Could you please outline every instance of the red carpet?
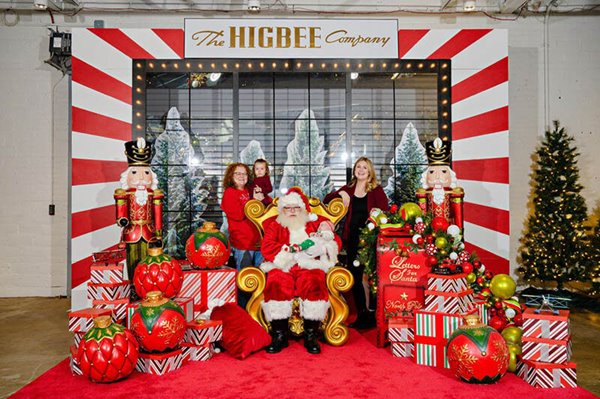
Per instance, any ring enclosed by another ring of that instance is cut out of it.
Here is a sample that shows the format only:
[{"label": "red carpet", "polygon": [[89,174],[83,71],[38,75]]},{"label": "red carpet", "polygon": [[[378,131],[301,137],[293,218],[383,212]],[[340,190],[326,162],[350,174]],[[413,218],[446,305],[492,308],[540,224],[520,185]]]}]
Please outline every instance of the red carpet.
[{"label": "red carpet", "polygon": [[374,331],[363,336],[352,330],[350,340],[344,347],[338,348],[322,345],[323,353],[316,356],[308,354],[302,345],[302,341],[292,342],[290,347],[277,355],[269,355],[261,351],[242,361],[236,360],[224,353],[218,354],[209,362],[192,362],[178,370],[161,377],[136,373],[123,381],[111,384],[93,384],[83,377],[71,375],[68,358],[16,393],[12,398],[131,398],[309,398],[386,398],[503,399],[524,398],[529,399],[596,398],[584,389],[538,389],[532,387],[512,374],[508,374],[495,385],[470,385],[456,380],[449,371],[416,365],[411,360],[393,357],[387,349],[378,349],[373,345]]}]

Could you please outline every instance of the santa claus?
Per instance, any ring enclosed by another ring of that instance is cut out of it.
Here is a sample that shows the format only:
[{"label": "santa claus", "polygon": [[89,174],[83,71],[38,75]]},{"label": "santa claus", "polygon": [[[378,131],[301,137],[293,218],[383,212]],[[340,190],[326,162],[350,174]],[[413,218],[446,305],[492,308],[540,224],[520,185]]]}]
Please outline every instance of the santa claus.
[{"label": "santa claus", "polygon": [[444,218],[448,224],[454,224],[463,229],[463,202],[464,192],[462,188],[457,186],[457,182],[456,173],[450,168],[451,150],[451,144],[448,142],[443,142],[439,137],[434,140],[426,143],[426,149],[429,165],[423,174],[421,180],[421,188],[418,189],[416,195],[419,205],[423,212],[431,212],[433,217],[437,217]]},{"label": "santa claus", "polygon": [[163,192],[157,188],[158,181],[156,174],[150,169],[150,162],[152,155],[152,146],[141,137],[136,140],[125,143],[125,151],[129,167],[121,175],[121,187],[115,190],[114,197],[116,204],[116,223],[123,228],[122,235],[122,241],[126,247],[128,277],[132,280],[135,267],[147,254],[148,243],[152,240],[156,240],[159,247],[162,230],[162,204]]},{"label": "santa claus", "polygon": [[300,314],[304,321],[304,345],[310,354],[320,354],[320,347],[317,341],[321,322],[325,319],[330,305],[326,281],[326,272],[335,265],[341,244],[341,240],[333,231],[333,224],[328,220],[311,213],[307,198],[299,188],[292,188],[283,196],[279,198],[278,205],[279,214],[276,219],[266,225],[261,251],[266,261],[260,267],[267,275],[262,308],[266,319],[271,325],[272,342],[266,349],[268,353],[277,353],[288,346],[287,332],[288,328],[288,320],[292,314],[292,301],[296,296],[300,301]]}]

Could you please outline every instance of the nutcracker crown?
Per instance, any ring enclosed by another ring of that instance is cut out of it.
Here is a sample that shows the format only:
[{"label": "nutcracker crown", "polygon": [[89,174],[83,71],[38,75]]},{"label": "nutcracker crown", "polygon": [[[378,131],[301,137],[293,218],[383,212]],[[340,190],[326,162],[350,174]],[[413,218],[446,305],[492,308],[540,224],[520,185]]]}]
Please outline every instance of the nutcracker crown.
[{"label": "nutcracker crown", "polygon": [[129,166],[150,166],[152,155],[152,145],[146,142],[144,138],[139,138],[134,141],[130,141],[125,143],[125,153]]},{"label": "nutcracker crown", "polygon": [[450,166],[451,150],[451,142],[442,141],[439,137],[434,140],[426,143],[426,150],[428,161],[430,165],[445,165]]}]

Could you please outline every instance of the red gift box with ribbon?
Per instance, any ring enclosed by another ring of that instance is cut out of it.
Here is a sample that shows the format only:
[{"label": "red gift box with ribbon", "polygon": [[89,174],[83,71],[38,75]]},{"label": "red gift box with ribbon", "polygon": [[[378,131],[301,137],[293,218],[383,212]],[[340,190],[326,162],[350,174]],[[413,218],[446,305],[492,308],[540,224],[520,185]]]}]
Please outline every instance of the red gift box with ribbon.
[{"label": "red gift box with ribbon", "polygon": [[577,379],[576,364],[572,362],[568,362],[563,364],[557,364],[525,360],[521,360],[517,367],[517,375],[534,387],[547,388],[573,388],[577,387]]},{"label": "red gift box with ribbon", "polygon": [[463,324],[462,315],[437,312],[419,311],[415,311],[415,337],[414,341],[415,345],[414,359],[417,364],[438,367],[449,367],[446,356],[446,352],[445,345],[452,334],[457,328]]},{"label": "red gift box with ribbon", "polygon": [[568,338],[570,334],[569,310],[559,310],[557,315],[550,313],[543,312],[539,313],[535,313],[535,309],[529,308],[523,312],[523,337],[542,338],[557,340],[564,340]]},{"label": "red gift box with ribbon", "polygon": [[209,301],[213,299],[218,299],[222,300],[226,303],[237,303],[236,270],[228,267],[224,267],[219,269],[203,270],[187,270],[182,272],[184,277],[182,286],[178,296],[192,298],[194,303],[194,312],[196,317],[201,313],[207,310]]}]

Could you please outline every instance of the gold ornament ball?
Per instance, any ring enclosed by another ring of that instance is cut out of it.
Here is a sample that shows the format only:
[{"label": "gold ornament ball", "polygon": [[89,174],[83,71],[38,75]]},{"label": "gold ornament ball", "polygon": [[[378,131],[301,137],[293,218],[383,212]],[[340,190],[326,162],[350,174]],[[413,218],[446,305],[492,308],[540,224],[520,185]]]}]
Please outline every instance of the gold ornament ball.
[{"label": "gold ornament ball", "polygon": [[446,247],[448,245],[448,241],[445,237],[441,236],[442,237],[437,237],[435,240],[435,245],[438,249],[442,249]]},{"label": "gold ornament ball", "polygon": [[508,345],[509,344],[516,344],[521,345],[522,330],[518,327],[514,326],[512,326],[505,328],[501,333]]},{"label": "gold ornament ball", "polygon": [[507,371],[512,373],[516,372],[517,364],[517,356],[521,354],[522,353],[522,349],[520,345],[512,344],[508,344],[509,356],[508,370]]},{"label": "gold ornament ball", "polygon": [[493,294],[498,297],[505,299],[509,299],[513,296],[516,290],[516,283],[512,277],[506,274],[498,274],[493,277],[491,281],[490,288]]},{"label": "gold ornament ball", "polygon": [[418,217],[422,216],[422,212],[421,208],[415,203],[409,202],[404,204],[403,204],[398,211],[401,216],[403,220],[407,221],[412,219],[413,220]]},{"label": "gold ornament ball", "polygon": [[477,277],[475,273],[469,273],[466,277],[467,283],[471,284],[472,283],[476,281]]}]

